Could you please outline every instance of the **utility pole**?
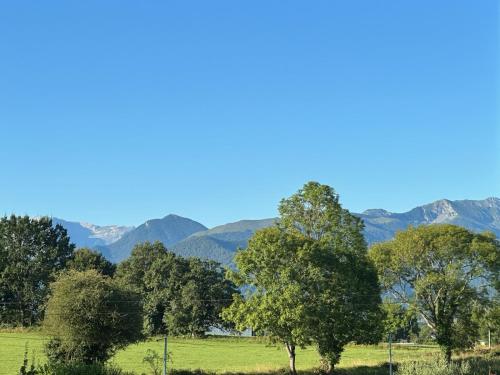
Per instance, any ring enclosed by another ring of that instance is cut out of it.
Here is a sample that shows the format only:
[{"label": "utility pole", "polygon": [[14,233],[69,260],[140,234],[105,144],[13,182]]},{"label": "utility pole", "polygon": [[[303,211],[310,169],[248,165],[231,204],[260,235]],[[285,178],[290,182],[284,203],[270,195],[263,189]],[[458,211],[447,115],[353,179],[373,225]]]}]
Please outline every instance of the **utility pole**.
[{"label": "utility pole", "polygon": [[488,346],[491,351],[491,329],[488,329]]},{"label": "utility pole", "polygon": [[165,335],[164,338],[164,345],[163,362],[163,375],[167,375],[167,335]]},{"label": "utility pole", "polygon": [[393,375],[392,355],[392,335],[390,332],[388,336],[389,344],[389,375]]}]

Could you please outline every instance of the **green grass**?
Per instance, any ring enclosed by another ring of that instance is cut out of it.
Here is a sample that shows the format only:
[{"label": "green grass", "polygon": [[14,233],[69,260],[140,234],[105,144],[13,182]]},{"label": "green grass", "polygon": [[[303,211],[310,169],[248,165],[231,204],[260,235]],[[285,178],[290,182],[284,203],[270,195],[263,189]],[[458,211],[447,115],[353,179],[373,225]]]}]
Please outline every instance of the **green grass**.
[{"label": "green grass", "polygon": [[[239,373],[272,372],[286,367],[288,362],[285,350],[281,347],[269,346],[261,338],[238,338],[211,337],[204,339],[169,338],[168,350],[172,355],[172,363],[168,363],[171,369],[184,370],[202,369],[209,372],[222,373],[226,372]],[[34,353],[37,363],[44,363],[43,345],[46,339],[43,335],[37,332],[14,332],[1,331],[0,336],[0,374],[16,374],[23,360],[25,344],[28,345],[29,359]],[[372,367],[349,372],[349,374],[375,374],[388,359],[388,350],[384,345],[374,346],[352,346],[347,347],[343,354],[339,367],[344,369],[365,366]],[[147,349],[156,350],[161,356],[163,352],[163,342],[152,339],[136,345],[132,345],[117,353],[111,362],[123,369],[129,371],[134,371],[139,374],[148,370],[143,361]],[[421,359],[427,357],[438,350],[435,346],[426,347],[396,347],[393,351],[394,361],[399,362],[414,359]],[[299,370],[310,370],[319,366],[319,358],[314,348],[306,348],[297,350],[297,366]]]}]

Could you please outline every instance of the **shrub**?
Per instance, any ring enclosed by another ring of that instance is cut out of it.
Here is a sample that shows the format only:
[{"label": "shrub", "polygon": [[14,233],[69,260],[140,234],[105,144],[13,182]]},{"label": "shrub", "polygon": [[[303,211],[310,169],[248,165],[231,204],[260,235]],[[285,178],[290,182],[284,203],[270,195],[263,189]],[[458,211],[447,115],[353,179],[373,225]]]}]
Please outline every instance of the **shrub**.
[{"label": "shrub", "polygon": [[147,349],[146,355],[143,359],[143,363],[147,363],[149,367],[152,375],[161,375],[162,371],[162,359],[159,354],[155,351],[151,349]]},{"label": "shrub", "polygon": [[26,345],[25,349],[23,363],[19,370],[19,375],[133,375],[133,373],[127,373],[118,368],[98,363],[91,364],[73,363],[68,364],[58,363],[53,363],[35,367],[35,358],[33,357],[30,364],[28,357],[28,348]]},{"label": "shrub", "polygon": [[35,362],[35,358],[33,357],[31,365],[29,364],[28,353],[28,346],[26,343],[24,354],[23,363],[19,371],[19,375],[36,375],[36,371],[34,363]]},{"label": "shrub", "polygon": [[480,358],[471,358],[454,362],[448,364],[446,358],[441,355],[436,356],[430,361],[407,362],[399,365],[396,375],[475,375],[488,374],[489,370],[498,371],[497,367],[499,363]]},{"label": "shrub", "polygon": [[118,368],[97,363],[91,364],[73,363],[71,364],[56,364],[46,365],[38,368],[35,372],[29,374],[31,375],[133,375],[133,373],[125,372]]},{"label": "shrub", "polygon": [[60,276],[51,286],[52,294],[48,302],[44,327],[53,338],[46,347],[46,352],[51,363],[67,363],[71,362],[91,364],[95,362],[105,362],[116,350],[136,341],[142,338],[142,310],[140,305],[135,302],[140,297],[122,285],[94,270],[82,272],[72,271]]}]

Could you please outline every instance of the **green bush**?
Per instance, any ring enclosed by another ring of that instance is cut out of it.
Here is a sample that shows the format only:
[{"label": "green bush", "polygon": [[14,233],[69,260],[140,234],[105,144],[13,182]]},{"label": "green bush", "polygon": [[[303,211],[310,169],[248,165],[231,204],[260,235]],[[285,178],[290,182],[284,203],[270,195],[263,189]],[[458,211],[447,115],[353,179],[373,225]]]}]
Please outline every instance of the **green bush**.
[{"label": "green bush", "polygon": [[50,363],[81,363],[92,364],[96,362],[104,362],[112,356],[115,351],[137,341],[142,338],[142,306],[136,302],[140,297],[126,287],[94,270],[84,272],[70,271],[59,276],[57,280],[51,284],[51,295],[47,305],[44,323],[45,330],[52,338],[45,348]]},{"label": "green bush", "polygon": [[498,362],[493,360],[489,360],[482,358],[471,358],[453,362],[448,364],[444,356],[439,355],[428,361],[408,362],[400,364],[396,373],[396,375],[477,375],[488,374],[489,370],[498,371]]},{"label": "green bush", "polygon": [[46,365],[38,369],[38,372],[33,374],[40,375],[133,375],[133,373],[125,372],[118,368],[97,363],[91,364],[71,363],[73,364],[58,364]]},{"label": "green bush", "polygon": [[135,375],[132,373],[125,372],[118,368],[111,366],[107,366],[103,364],[99,363],[90,364],[76,363],[65,364],[61,363],[54,363],[36,367],[35,364],[35,358],[33,357],[30,364],[28,357],[28,346],[25,347],[23,363],[19,370],[19,375]]}]

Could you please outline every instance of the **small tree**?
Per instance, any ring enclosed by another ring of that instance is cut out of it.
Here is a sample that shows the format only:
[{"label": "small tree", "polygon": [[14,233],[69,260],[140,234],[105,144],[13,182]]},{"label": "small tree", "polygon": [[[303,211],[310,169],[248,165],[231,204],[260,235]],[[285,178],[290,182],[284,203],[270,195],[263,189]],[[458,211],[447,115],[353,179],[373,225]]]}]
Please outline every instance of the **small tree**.
[{"label": "small tree", "polygon": [[86,248],[80,248],[75,251],[72,256],[68,261],[67,268],[77,271],[85,271],[93,269],[104,275],[112,277],[115,274],[116,266],[105,258],[102,254],[96,251]]},{"label": "small tree", "polygon": [[393,240],[373,246],[370,253],[371,257],[377,266],[383,287],[392,294],[397,301],[411,306],[417,311],[434,333],[437,342],[442,348],[449,362],[453,348],[463,348],[469,346],[477,336],[477,331],[471,320],[473,303],[485,289],[476,287],[482,284],[488,285],[498,276],[499,246],[493,235],[487,234],[475,234],[461,227],[450,225],[429,225],[398,232]]},{"label": "small tree", "polygon": [[47,346],[47,353],[50,360],[54,362],[79,362],[83,363],[104,362],[118,349],[137,341],[142,337],[142,311],[138,295],[95,270],[83,271],[85,272],[70,271],[60,276],[51,286],[51,295],[47,304],[46,316],[44,322],[44,328],[53,338]]}]

